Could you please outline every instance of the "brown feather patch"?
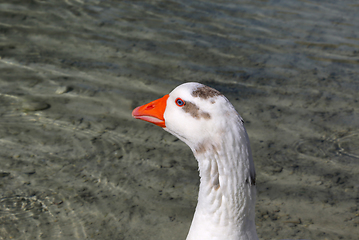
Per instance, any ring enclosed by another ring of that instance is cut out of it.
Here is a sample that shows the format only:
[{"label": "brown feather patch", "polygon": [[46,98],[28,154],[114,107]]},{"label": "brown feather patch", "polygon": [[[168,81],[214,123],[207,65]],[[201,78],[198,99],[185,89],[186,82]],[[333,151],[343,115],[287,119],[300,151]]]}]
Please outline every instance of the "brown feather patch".
[{"label": "brown feather patch", "polygon": [[212,88],[207,86],[202,86],[193,91],[192,94],[193,97],[199,97],[205,99],[211,98],[213,97],[223,95],[220,92],[215,89]]},{"label": "brown feather patch", "polygon": [[211,117],[209,113],[201,111],[197,105],[191,102],[187,101],[186,101],[185,105],[182,108],[185,112],[190,114],[193,117],[197,119],[203,118],[206,119],[210,119]]}]

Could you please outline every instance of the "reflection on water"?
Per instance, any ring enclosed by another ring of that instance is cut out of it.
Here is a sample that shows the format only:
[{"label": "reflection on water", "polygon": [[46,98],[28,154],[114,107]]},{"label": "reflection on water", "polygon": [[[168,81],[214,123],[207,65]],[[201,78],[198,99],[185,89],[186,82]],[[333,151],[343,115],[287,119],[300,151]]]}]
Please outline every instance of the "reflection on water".
[{"label": "reflection on water", "polygon": [[358,239],[358,158],[358,105],[359,23],[358,14],[359,6],[356,1],[325,2],[311,1],[105,1],[89,0],[45,1],[0,2],[0,147],[0,239],[185,239],[195,207],[199,181],[196,162],[187,146],[159,128],[131,118],[131,110],[135,107],[166,94],[176,86],[187,81],[197,81],[214,87],[227,96],[244,119],[251,140],[258,177],[258,198],[256,212],[258,235],[263,239]]}]

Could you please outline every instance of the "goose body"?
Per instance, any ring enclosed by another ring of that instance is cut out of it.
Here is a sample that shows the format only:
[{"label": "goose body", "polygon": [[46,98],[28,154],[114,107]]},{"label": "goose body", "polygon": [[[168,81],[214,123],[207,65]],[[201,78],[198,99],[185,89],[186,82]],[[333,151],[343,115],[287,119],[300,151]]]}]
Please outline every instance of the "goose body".
[{"label": "goose body", "polygon": [[255,201],[256,197],[255,180],[255,173],[248,135],[243,125],[243,121],[230,102],[221,93],[214,89],[198,83],[186,83],[177,87],[170,93],[159,99],[134,109],[132,113],[132,117],[156,124],[177,137],[189,146],[198,162],[200,178],[200,184],[198,198],[198,202],[188,235],[186,240],[258,240],[255,224]]}]

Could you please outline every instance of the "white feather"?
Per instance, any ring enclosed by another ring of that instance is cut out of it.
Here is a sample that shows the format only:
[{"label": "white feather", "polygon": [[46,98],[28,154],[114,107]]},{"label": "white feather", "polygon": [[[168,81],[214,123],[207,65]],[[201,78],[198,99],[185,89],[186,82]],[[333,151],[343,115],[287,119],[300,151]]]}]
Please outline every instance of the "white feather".
[{"label": "white feather", "polygon": [[[256,193],[255,184],[255,173],[250,146],[249,138],[243,125],[242,119],[228,100],[222,95],[212,93],[211,98],[192,94],[199,89],[209,90],[204,85],[197,83],[187,83],[179,86],[170,93],[164,115],[166,130],[185,142],[192,150],[198,162],[201,181],[199,191],[198,202],[187,240],[258,240],[254,222]],[[192,111],[176,105],[176,98],[180,98],[188,105],[195,106]],[[197,113],[196,117],[192,115]]]}]

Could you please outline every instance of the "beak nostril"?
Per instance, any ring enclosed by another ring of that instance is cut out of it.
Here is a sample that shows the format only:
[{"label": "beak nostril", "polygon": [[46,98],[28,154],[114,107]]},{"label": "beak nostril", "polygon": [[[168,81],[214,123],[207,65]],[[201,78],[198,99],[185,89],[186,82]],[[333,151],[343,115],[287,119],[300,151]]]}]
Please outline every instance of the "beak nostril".
[{"label": "beak nostril", "polygon": [[146,110],[149,110],[154,108],[155,106],[152,104],[148,106],[144,109]]}]

